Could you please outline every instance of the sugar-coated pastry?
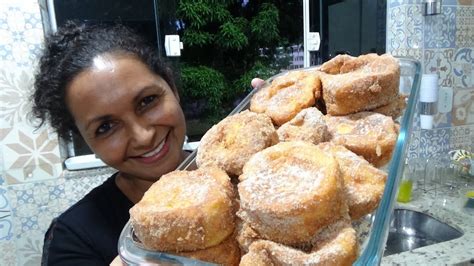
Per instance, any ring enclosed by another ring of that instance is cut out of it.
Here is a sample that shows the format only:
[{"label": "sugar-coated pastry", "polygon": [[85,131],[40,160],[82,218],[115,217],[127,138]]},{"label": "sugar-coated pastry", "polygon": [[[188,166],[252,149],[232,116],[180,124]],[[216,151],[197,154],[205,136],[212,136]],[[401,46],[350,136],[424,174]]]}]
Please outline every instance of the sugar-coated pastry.
[{"label": "sugar-coated pastry", "polygon": [[353,152],[363,157],[375,166],[378,167],[385,165],[390,160],[398,135],[397,127],[392,118],[378,113],[370,112],[362,112],[344,116],[334,116],[326,115],[325,118],[330,137],[331,143],[342,145]]},{"label": "sugar-coated pastry", "polygon": [[280,141],[289,141],[296,140],[307,141],[316,144],[326,141],[328,138],[328,132],[326,124],[322,113],[318,109],[314,107],[310,107],[302,110],[292,119],[277,129],[277,131]]},{"label": "sugar-coated pastry", "polygon": [[261,236],[266,239],[285,244],[294,245],[308,242],[319,230],[340,218],[340,209],[347,208],[343,188],[343,182],[337,162],[331,153],[323,150],[308,142],[294,141],[290,142],[282,142],[266,149],[254,155],[244,166],[243,173],[239,178],[238,190],[240,197],[240,209],[237,215]]},{"label": "sugar-coated pastry", "polygon": [[130,209],[130,221],[136,235],[146,248],[153,250],[177,252],[186,251],[194,251],[200,249],[205,249],[219,244],[233,233],[235,228],[235,192],[227,174],[219,168],[208,167],[190,171],[174,171],[162,176],[159,180],[152,185],[137,204]]},{"label": "sugar-coated pastry", "polygon": [[355,230],[351,227],[350,219],[345,218],[339,220],[334,223],[327,226],[321,232],[317,234],[313,240],[314,245],[309,252],[272,241],[266,240],[257,240],[250,245],[249,250],[242,258],[240,264],[242,266],[259,265],[259,266],[282,265],[350,265],[357,259],[358,247]]},{"label": "sugar-coated pastry", "polygon": [[368,54],[357,57],[353,57],[348,55],[339,55],[325,63],[320,68],[321,74],[319,75],[322,85],[323,97],[328,115],[344,115],[377,108],[382,106],[387,105],[398,97],[399,88],[400,68],[398,60],[389,54],[385,54],[380,56],[376,54]]},{"label": "sugar-coated pastry", "polygon": [[374,109],[369,111],[380,113],[383,114],[387,116],[391,116],[394,120],[401,116],[403,112],[403,111],[406,107],[406,101],[407,97],[402,95],[399,95],[399,96],[388,104]]},{"label": "sugar-coated pastry", "polygon": [[355,220],[360,218],[374,211],[377,207],[382,197],[387,177],[387,173],[373,166],[362,157],[357,155],[341,145],[337,145],[327,142],[317,145],[323,149],[330,151],[335,157],[339,165],[344,181],[344,186],[347,196],[347,205],[348,203],[350,217]]},{"label": "sugar-coated pastry", "polygon": [[242,167],[252,155],[278,142],[278,136],[270,118],[264,114],[255,113],[247,110],[240,113],[227,117],[207,131],[201,140],[198,150],[196,160],[198,167],[214,165],[224,170],[230,175],[240,175],[242,172]]},{"label": "sugar-coated pastry", "polygon": [[234,235],[229,236],[229,237],[219,244],[208,248],[194,251],[183,252],[177,253],[177,255],[200,260],[226,266],[235,266],[239,264],[241,257],[241,253],[239,245],[236,240]]},{"label": "sugar-coated pastry", "polygon": [[279,126],[290,120],[295,116],[303,109],[313,106],[317,99],[321,98],[321,83],[317,73],[316,72],[292,71],[278,77],[273,80],[271,84],[260,89],[252,98],[250,102],[250,110],[254,112],[267,114],[272,120],[274,124]]}]

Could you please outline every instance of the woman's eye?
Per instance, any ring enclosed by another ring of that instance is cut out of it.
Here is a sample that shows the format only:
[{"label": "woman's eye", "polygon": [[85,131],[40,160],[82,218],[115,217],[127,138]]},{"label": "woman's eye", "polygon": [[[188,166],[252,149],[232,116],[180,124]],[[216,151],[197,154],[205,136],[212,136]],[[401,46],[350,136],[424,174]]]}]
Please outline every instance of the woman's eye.
[{"label": "woman's eye", "polygon": [[142,108],[146,107],[147,106],[151,103],[156,99],[156,96],[154,95],[150,95],[152,96],[147,96],[143,98],[139,104],[139,107]]},{"label": "woman's eye", "polygon": [[97,128],[96,133],[96,135],[102,135],[110,131],[113,126],[111,122],[105,122],[107,123],[103,123]]}]

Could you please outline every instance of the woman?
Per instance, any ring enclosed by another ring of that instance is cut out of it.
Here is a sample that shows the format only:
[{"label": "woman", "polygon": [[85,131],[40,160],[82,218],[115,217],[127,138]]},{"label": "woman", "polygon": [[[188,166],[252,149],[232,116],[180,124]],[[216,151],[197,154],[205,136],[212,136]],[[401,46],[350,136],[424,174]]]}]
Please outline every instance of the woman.
[{"label": "woman", "polygon": [[[63,138],[71,130],[80,134],[91,149],[101,160],[119,171],[53,221],[45,237],[42,264],[53,265],[108,265],[117,255],[117,244],[120,232],[129,218],[129,209],[140,200],[146,190],[163,175],[175,169],[186,156],[182,149],[186,130],[184,116],[179,104],[179,97],[171,73],[161,62],[155,50],[149,46],[137,35],[123,26],[81,26],[70,22],[46,40],[44,55],[40,58],[39,71],[36,76],[33,98],[33,114],[43,123],[48,122]],[[254,80],[253,85],[259,84],[262,80]]]}]

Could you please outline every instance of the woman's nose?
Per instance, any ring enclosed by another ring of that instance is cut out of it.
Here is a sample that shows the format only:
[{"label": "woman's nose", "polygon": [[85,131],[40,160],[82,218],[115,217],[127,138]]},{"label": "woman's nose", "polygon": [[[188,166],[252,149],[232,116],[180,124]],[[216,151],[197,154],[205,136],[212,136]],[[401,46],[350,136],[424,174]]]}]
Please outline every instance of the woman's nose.
[{"label": "woman's nose", "polygon": [[131,127],[131,138],[134,145],[141,147],[147,147],[151,145],[152,145],[153,135],[154,137],[154,131],[153,127],[141,124],[142,123],[134,123]]}]

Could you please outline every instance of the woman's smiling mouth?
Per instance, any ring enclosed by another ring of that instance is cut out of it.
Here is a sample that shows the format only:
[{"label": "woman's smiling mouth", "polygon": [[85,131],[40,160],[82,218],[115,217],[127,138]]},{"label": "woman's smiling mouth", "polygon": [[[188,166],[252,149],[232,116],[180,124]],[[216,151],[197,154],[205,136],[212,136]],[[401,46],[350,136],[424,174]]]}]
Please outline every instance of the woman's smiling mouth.
[{"label": "woman's smiling mouth", "polygon": [[163,140],[156,148],[151,151],[136,157],[133,157],[143,163],[150,164],[150,163],[154,163],[165,157],[169,150],[169,145],[167,141],[168,139],[169,133]]}]

